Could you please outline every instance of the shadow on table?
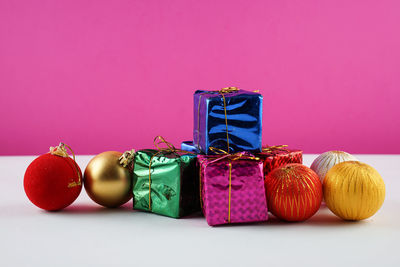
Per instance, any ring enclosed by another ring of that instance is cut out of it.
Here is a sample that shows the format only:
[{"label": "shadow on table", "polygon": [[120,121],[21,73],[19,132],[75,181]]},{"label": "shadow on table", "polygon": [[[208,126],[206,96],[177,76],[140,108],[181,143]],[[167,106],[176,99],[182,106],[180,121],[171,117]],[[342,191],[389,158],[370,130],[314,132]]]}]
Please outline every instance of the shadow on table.
[{"label": "shadow on table", "polygon": [[322,226],[320,227],[327,226],[358,226],[365,223],[365,221],[347,221],[340,218],[334,214],[324,205],[322,205],[318,212],[308,220],[301,223],[308,225],[315,226]]},{"label": "shadow on table", "polygon": [[93,214],[93,213],[97,214],[101,214],[122,213],[131,213],[135,211],[132,208],[132,203],[130,200],[129,202],[117,208],[109,208],[103,207],[94,203],[92,204],[80,204],[72,205],[66,208],[61,211],[56,211],[55,213],[61,212],[66,215],[67,214]]},{"label": "shadow on table", "polygon": [[306,226],[315,227],[336,227],[334,226],[343,227],[349,227],[358,226],[367,222],[363,221],[347,221],[343,220],[335,215],[325,206],[321,206],[320,210],[313,216],[309,219],[305,221],[297,222],[290,222],[279,219],[270,213],[269,214],[268,221],[264,222],[248,223],[234,224],[230,224],[215,226],[216,228],[243,227],[247,227],[249,226],[257,228],[260,227],[272,228],[277,227],[289,227],[291,228],[299,226],[300,227],[308,227]]},{"label": "shadow on table", "polygon": [[[306,226],[315,227],[350,227],[362,225],[366,221],[346,221],[341,219],[332,213],[324,204],[317,213],[308,220],[300,222],[289,222],[281,220],[269,213],[269,219],[265,222],[230,224],[221,225],[213,227],[212,228],[248,227],[249,226],[257,228],[262,227],[274,228],[275,227],[308,227]],[[73,205],[61,211],[51,212],[56,214],[61,213],[64,215],[77,215],[90,214],[94,215],[107,214],[124,214],[140,212],[132,209],[132,200],[118,208],[107,208],[94,204],[79,204]],[[206,221],[202,213],[198,212],[191,215],[183,217],[177,220],[182,220],[187,221],[195,225],[203,227],[207,225]],[[161,215],[153,214],[156,216],[163,216]]]}]

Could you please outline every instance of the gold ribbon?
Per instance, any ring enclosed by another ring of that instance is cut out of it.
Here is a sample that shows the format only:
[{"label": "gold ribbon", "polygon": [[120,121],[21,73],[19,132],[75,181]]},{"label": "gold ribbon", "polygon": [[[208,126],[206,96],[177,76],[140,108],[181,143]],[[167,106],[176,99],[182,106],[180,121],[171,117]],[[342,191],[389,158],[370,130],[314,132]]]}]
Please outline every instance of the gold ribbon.
[{"label": "gold ribbon", "polygon": [[[175,148],[175,146],[171,143],[167,141],[161,136],[156,136],[153,141],[154,145],[157,149],[158,150],[155,154],[154,153],[150,159],[149,166],[149,208],[150,212],[152,210],[151,199],[151,170],[152,162],[153,158],[160,154],[168,154],[173,153],[179,156],[181,156],[177,153],[193,154],[195,153]],[[166,147],[161,147],[162,144],[166,145]]]},{"label": "gold ribbon", "polygon": [[[230,147],[229,142],[228,123],[227,119],[226,100],[224,94],[240,91],[239,90],[237,87],[226,87],[219,90],[213,91],[207,91],[207,93],[212,92],[210,93],[216,92],[218,93],[222,96],[223,100],[224,110],[225,120],[226,130],[227,146],[227,150],[229,154],[229,152]],[[200,94],[199,98],[198,107],[198,115],[197,122],[198,120],[197,127],[197,145],[199,144],[199,140],[200,136],[199,131],[200,133],[200,115],[199,117],[200,111],[200,103],[202,95]]]},{"label": "gold ribbon", "polygon": [[240,90],[236,87],[224,87],[226,88],[221,88],[220,90],[216,91],[221,94],[230,93],[239,91]]},{"label": "gold ribbon", "polygon": [[[213,147],[209,147],[211,151],[218,155],[223,155],[208,163],[210,164],[224,159],[228,159],[229,175],[228,199],[228,223],[232,222],[231,221],[231,201],[232,181],[232,161],[235,161],[241,159],[255,160],[259,160],[260,158],[250,155],[249,155],[245,152],[238,152],[233,154],[229,154],[228,152],[218,148]],[[200,199],[202,190],[201,185],[201,170],[200,172],[200,178],[199,176],[200,184]],[[202,204],[202,201],[199,202]]]},{"label": "gold ribbon", "polygon": [[227,88],[222,88],[222,89],[218,91],[221,95],[223,99],[224,108],[225,120],[226,129],[227,145],[227,152],[229,153],[230,146],[229,141],[228,126],[227,117],[226,102],[224,94],[238,91],[239,90],[235,87],[225,87]]},{"label": "gold ribbon", "polygon": [[212,147],[210,147],[210,150],[216,154],[218,155],[222,155],[223,156],[219,157],[209,163],[213,163],[221,160],[227,158],[232,161],[238,160],[240,159],[259,160],[261,159],[252,155],[250,155],[246,152],[245,151],[237,152],[233,154],[228,153],[228,152],[218,148]]},{"label": "gold ribbon", "polygon": [[282,145],[270,146],[266,145],[268,146],[262,148],[262,152],[269,153],[269,152],[284,151],[289,152],[291,151],[285,148],[289,146],[287,145]]},{"label": "gold ribbon", "polygon": [[78,177],[78,182],[74,181],[69,183],[68,186],[68,188],[70,188],[81,185],[81,175],[79,170],[77,166],[77,164],[75,160],[75,156],[74,152],[70,146],[61,142],[60,143],[58,146],[49,148],[49,152],[50,154],[62,157],[64,157],[68,158],[70,156],[69,155],[66,148],[68,148],[72,154],[74,163],[75,170],[77,171]]}]

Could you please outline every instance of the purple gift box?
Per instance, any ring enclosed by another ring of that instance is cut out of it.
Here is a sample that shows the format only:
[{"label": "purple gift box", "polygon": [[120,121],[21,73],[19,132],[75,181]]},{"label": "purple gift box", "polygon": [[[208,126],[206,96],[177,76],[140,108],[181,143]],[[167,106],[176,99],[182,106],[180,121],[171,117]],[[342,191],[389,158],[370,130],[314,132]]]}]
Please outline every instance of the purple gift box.
[{"label": "purple gift box", "polygon": [[263,162],[248,153],[243,152],[230,155],[221,155],[215,156],[197,155],[200,167],[200,188],[202,204],[202,209],[207,221],[210,226],[233,223],[240,223],[264,221],[268,220],[268,215],[264,184]]}]

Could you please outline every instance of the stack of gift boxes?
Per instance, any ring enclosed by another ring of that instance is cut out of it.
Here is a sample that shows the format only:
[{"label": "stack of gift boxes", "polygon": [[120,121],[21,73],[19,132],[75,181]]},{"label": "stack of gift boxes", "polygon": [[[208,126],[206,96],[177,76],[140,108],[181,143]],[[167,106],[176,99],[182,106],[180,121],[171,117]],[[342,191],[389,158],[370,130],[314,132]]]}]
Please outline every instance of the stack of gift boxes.
[{"label": "stack of gift boxes", "polygon": [[133,169],[133,196],[134,209],[144,210],[163,215],[176,218],[201,210],[210,226],[233,223],[242,223],[266,221],[268,217],[268,211],[265,192],[264,177],[273,169],[289,163],[302,163],[302,151],[289,149],[284,146],[262,146],[262,104],[263,98],[261,94],[230,87],[215,91],[195,91],[194,96],[194,110],[193,141],[183,141],[179,150],[159,135],[155,140],[156,148],[136,151]]}]

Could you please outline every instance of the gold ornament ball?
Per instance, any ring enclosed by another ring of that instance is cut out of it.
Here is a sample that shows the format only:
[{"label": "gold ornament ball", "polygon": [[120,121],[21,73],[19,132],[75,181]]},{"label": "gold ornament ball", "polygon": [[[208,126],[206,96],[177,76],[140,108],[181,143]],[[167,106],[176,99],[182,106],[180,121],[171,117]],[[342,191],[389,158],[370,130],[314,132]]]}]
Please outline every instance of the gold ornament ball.
[{"label": "gold ornament ball", "polygon": [[383,180],[379,173],[372,167],[364,163],[356,161],[346,161],[333,166],[328,172],[325,177],[323,185],[324,196],[326,204],[333,213],[345,220],[362,220],[370,217],[376,213],[383,204],[385,196],[385,185]]},{"label": "gold ornament ball", "polygon": [[111,208],[117,207],[129,201],[132,197],[132,179],[130,171],[119,164],[119,157],[123,154],[115,151],[108,151],[100,154],[91,159],[84,172],[84,186],[87,193],[92,200],[100,205]]}]

